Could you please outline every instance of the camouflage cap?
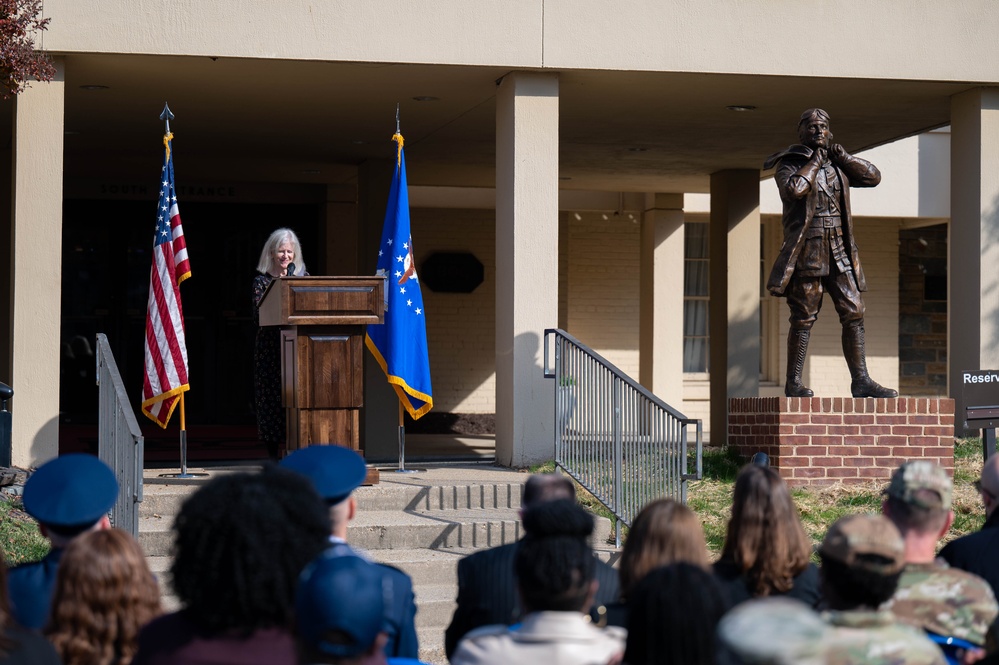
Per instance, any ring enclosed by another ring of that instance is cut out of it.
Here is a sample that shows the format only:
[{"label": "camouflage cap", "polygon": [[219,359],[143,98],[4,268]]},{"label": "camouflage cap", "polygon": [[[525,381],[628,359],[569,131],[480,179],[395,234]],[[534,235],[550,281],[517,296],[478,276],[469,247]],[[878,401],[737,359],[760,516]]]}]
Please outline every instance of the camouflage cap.
[{"label": "camouflage cap", "polygon": [[[838,561],[852,568],[857,568],[881,575],[890,575],[900,572],[905,564],[905,549],[903,540],[898,530],[890,520],[881,515],[850,515],[837,520],[830,528],[819,548],[819,552],[823,557]],[[869,555],[876,555],[885,561],[875,561],[866,557]]]},{"label": "camouflage cap", "polygon": [[[937,509],[950,510],[952,502],[952,482],[944,469],[934,463],[922,460],[904,462],[893,474],[886,494],[897,500],[926,509]],[[938,498],[934,499],[929,493],[935,494]]]}]

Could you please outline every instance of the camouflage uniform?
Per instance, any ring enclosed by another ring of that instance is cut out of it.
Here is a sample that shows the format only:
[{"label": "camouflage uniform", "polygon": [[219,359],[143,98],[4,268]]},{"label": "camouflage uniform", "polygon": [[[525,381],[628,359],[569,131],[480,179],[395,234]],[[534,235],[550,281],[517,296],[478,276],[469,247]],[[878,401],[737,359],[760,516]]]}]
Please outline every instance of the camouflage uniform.
[{"label": "camouflage uniform", "polygon": [[999,612],[996,599],[988,583],[976,575],[952,568],[941,560],[928,564],[907,564],[899,581],[898,587],[893,597],[883,605],[882,609],[891,610],[898,618],[906,623],[945,637],[957,637],[984,647],[989,628]]},{"label": "camouflage uniform", "polygon": [[940,649],[920,632],[899,622],[890,611],[851,610],[824,613],[823,617],[832,627],[831,632],[821,641],[821,647],[825,653],[825,664],[832,665],[945,665],[946,661]]},{"label": "camouflage uniform", "polygon": [[[939,636],[959,638],[979,646],[985,646],[987,634],[999,611],[993,591],[987,581],[977,575],[949,567],[947,563],[939,559],[931,563],[906,563],[895,593],[881,608],[891,610],[900,620]],[[951,510],[952,502],[952,482],[944,469],[926,460],[904,462],[894,473],[886,493],[893,500],[939,515]]]},{"label": "camouflage uniform", "polygon": [[721,621],[718,629],[719,647],[718,665],[766,664],[771,665],[938,665],[946,664],[942,651],[918,630],[898,622],[890,612],[863,610],[828,612],[820,615],[798,601],[776,597],[749,601],[731,610]]}]

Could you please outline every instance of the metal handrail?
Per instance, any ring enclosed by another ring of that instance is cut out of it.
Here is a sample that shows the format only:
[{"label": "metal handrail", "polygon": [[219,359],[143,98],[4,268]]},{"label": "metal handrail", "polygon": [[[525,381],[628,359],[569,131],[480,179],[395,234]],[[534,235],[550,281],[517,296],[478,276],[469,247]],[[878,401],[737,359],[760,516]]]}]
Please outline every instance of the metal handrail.
[{"label": "metal handrail", "polygon": [[[688,481],[702,478],[702,420],[688,418],[656,396],[603,357],[563,330],[545,329],[544,377],[556,380],[554,449],[556,465],[582,485],[617,518],[615,529],[616,543],[620,546],[620,523],[630,526],[637,513],[650,501],[668,496],[685,504]],[[688,471],[688,426],[694,426],[695,472]]]},{"label": "metal handrail", "polygon": [[143,499],[144,440],[105,334],[97,333],[97,383],[99,387],[99,405],[98,438],[99,457],[113,470],[119,485],[118,497],[111,511],[111,524],[138,537],[138,505]]}]

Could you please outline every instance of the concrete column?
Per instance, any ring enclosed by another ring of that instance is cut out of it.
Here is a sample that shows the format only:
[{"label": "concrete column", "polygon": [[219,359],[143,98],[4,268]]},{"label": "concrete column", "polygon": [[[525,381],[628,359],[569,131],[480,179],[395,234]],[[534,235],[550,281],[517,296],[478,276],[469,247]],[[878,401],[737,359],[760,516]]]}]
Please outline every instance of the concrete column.
[{"label": "concrete column", "polygon": [[949,378],[949,394],[956,399],[955,429],[958,436],[964,435],[965,407],[961,374],[964,370],[999,369],[999,274],[994,267],[999,264],[999,88],[978,88],[952,97],[951,105],[951,221],[949,229],[949,260],[950,272],[948,302]]},{"label": "concrete column", "polygon": [[324,249],[325,275],[347,276],[360,274],[358,267],[359,249],[359,231],[356,187],[345,185],[327,185],[326,190],[326,199],[324,207],[325,223],[320,227],[321,245]]},{"label": "concrete column", "polygon": [[711,203],[709,240],[710,262],[710,302],[709,307],[710,361],[710,432],[712,445],[724,443],[727,430],[727,402],[729,398],[759,396],[760,340],[760,241],[761,233],[759,203],[760,176],[758,170],[722,170],[711,175]]},{"label": "concrete column", "polygon": [[[354,238],[357,250],[355,274],[375,274],[378,251],[395,163],[392,159],[367,161],[358,168],[357,230]],[[369,352],[365,349],[365,399],[361,443],[367,460],[398,460],[399,399],[395,392],[388,383],[384,372]],[[387,152],[394,155],[394,144],[388,144]],[[331,270],[337,270],[336,266],[331,264]]]},{"label": "concrete column", "polygon": [[30,84],[16,99],[14,107],[13,185],[12,208],[13,245],[12,292],[13,363],[10,384],[16,393],[13,402],[13,465],[24,467],[35,466],[58,455],[59,373],[60,352],[64,106],[65,72],[63,60],[55,59],[57,73],[51,82]]},{"label": "concrete column", "polygon": [[647,194],[641,229],[640,268],[640,383],[674,408],[682,411],[683,391],[683,327],[684,233],[683,194]]},{"label": "concrete column", "polygon": [[496,107],[496,275],[496,454],[498,463],[519,467],[551,459],[554,453],[554,382],[543,377],[543,329],[556,326],[558,315],[558,78],[556,74],[516,72],[505,76],[498,89]]}]

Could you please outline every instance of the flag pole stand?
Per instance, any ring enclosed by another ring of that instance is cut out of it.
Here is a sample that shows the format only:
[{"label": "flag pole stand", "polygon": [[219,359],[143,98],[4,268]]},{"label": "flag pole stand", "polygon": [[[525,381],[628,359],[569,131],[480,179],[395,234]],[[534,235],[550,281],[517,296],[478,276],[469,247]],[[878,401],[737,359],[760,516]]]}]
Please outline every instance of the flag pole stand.
[{"label": "flag pole stand", "polygon": [[399,465],[395,472],[404,474],[413,473],[426,472],[427,468],[411,468],[407,469],[405,463],[405,431],[401,401],[399,404],[399,425],[398,430],[399,452]]},{"label": "flag pole stand", "polygon": [[160,477],[166,478],[185,479],[192,479],[196,478],[207,477],[208,473],[189,473],[187,466],[187,439],[185,409],[185,393],[180,393],[180,430],[179,434],[180,442],[180,460],[181,462],[180,473],[176,474],[160,474]]}]

